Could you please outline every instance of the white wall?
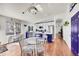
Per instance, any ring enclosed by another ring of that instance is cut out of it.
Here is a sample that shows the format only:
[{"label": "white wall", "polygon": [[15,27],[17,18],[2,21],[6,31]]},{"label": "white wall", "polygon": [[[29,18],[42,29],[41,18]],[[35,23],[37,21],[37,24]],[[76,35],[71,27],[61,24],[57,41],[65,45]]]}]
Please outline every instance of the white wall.
[{"label": "white wall", "polygon": [[[66,26],[63,25],[63,38],[67,44],[70,49],[71,49],[71,23],[69,11],[69,3],[67,6],[67,11],[61,14],[57,15],[56,14],[54,18],[56,19],[54,20],[62,19],[63,21],[62,25],[63,24],[64,24],[65,21],[68,21],[70,23],[68,24],[70,25]],[[55,29],[58,31],[59,28]]]},{"label": "white wall", "polygon": [[1,25],[0,34],[0,40],[1,44],[7,43],[8,41],[8,40],[5,34],[6,32],[5,33],[6,25],[5,27],[6,23],[5,22],[8,18],[1,16],[0,17],[0,27]]},{"label": "white wall", "polygon": [[69,23],[67,26],[63,26],[63,33],[64,39],[71,50],[71,21],[69,13],[67,13],[65,19],[64,23],[66,21],[70,22]]}]

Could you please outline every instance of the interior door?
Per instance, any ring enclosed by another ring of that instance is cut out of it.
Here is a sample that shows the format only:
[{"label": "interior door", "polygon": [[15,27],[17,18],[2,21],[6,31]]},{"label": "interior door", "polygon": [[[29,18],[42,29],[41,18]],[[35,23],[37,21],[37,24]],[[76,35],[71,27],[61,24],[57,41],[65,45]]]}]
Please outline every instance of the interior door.
[{"label": "interior door", "polygon": [[77,56],[78,54],[78,40],[79,42],[78,35],[78,20],[79,22],[78,16],[79,12],[77,12],[71,19],[71,49],[73,53],[73,54]]},{"label": "interior door", "polygon": [[78,57],[79,55],[79,11],[77,15],[78,21]]}]

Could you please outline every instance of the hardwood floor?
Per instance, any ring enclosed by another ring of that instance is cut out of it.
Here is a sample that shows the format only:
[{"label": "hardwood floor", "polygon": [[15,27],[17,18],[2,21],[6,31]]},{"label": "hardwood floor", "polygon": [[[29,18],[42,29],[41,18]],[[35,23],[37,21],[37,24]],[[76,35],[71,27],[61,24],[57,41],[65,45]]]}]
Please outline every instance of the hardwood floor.
[{"label": "hardwood floor", "polygon": [[[40,55],[38,54],[43,55],[43,53],[44,52],[44,56],[73,56],[73,55],[71,51],[64,40],[58,37],[56,37],[56,39],[51,43],[47,43],[47,41],[44,45],[44,51],[43,52],[39,53],[37,54]],[[26,56],[25,54],[24,56]]]},{"label": "hardwood floor", "polygon": [[53,43],[46,43],[45,46],[45,55],[50,56],[72,56],[73,55],[71,51],[64,40],[58,38],[57,37]]},{"label": "hardwood floor", "polygon": [[[46,42],[44,45],[44,50],[45,48],[44,52],[44,56],[73,56],[72,52],[71,51],[67,45],[64,40],[60,39],[58,37],[53,41],[55,42],[49,43]],[[7,45],[8,51],[5,52],[1,54],[0,55],[9,56],[21,56],[21,50],[19,44],[20,43],[11,43],[13,44],[9,44]],[[26,54],[22,56],[28,56]],[[40,55],[42,55],[41,52]],[[25,51],[24,53],[26,53]]]}]

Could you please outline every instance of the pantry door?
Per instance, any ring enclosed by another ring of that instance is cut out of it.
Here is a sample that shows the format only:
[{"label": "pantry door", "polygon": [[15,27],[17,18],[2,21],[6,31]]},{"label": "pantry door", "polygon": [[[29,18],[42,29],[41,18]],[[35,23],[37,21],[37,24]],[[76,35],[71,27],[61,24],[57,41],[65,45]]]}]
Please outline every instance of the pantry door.
[{"label": "pantry door", "polygon": [[79,32],[78,34],[78,29],[79,25],[78,27],[79,23],[78,25],[79,21],[79,17],[78,19],[79,12],[77,12],[71,19],[71,49],[73,53],[73,54],[77,56],[78,54],[78,41],[79,41],[78,36]]},{"label": "pantry door", "polygon": [[79,55],[79,11],[77,16],[78,18],[78,57]]}]

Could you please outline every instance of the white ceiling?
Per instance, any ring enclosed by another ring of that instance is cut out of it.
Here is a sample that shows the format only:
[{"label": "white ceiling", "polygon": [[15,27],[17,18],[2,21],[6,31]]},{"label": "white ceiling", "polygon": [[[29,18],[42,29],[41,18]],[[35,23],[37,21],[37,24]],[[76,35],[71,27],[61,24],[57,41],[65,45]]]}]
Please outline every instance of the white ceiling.
[{"label": "white ceiling", "polygon": [[34,23],[40,20],[41,22],[41,20],[50,16],[52,16],[63,13],[67,10],[67,4],[65,3],[46,3],[40,4],[43,9],[43,12],[41,12],[36,15],[31,14],[28,12],[27,12],[24,14],[22,14],[23,11],[27,11],[27,9],[33,4],[29,3],[10,3],[4,4],[6,3],[2,4],[4,3],[0,3],[0,14],[2,15],[11,17],[16,18],[23,20],[25,20],[29,22],[33,22]]}]

